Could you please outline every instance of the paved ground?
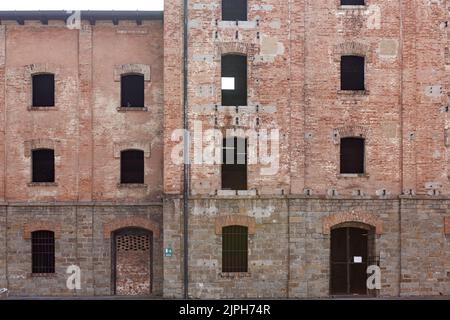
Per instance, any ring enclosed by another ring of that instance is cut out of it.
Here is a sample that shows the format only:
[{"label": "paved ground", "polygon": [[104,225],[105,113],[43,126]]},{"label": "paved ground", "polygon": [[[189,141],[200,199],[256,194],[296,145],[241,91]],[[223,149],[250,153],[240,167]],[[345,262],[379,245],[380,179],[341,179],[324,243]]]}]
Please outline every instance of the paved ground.
[{"label": "paved ground", "polygon": [[[151,297],[147,297],[143,296],[139,297],[129,297],[107,296],[73,296],[71,297],[16,297],[0,298],[0,300],[169,300],[171,299],[166,299]],[[375,298],[351,297],[321,298],[323,299],[288,299],[291,300],[299,300],[303,301],[314,300],[382,300],[386,301],[407,300],[450,300],[450,296],[429,296],[425,297],[417,296],[411,297],[397,297]],[[261,299],[252,299],[255,300],[263,300]],[[195,301],[201,301],[199,300],[192,300]]]}]

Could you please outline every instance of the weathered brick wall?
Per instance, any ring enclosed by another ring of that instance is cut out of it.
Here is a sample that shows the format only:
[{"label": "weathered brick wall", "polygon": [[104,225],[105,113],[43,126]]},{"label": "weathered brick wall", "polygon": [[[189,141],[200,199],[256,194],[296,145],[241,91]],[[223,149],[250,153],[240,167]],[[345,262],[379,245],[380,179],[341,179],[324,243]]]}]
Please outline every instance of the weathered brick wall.
[{"label": "weathered brick wall", "polygon": [[[158,206],[121,206],[117,205],[103,206],[31,206],[15,205],[8,208],[8,216],[5,212],[7,207],[2,207],[1,224],[3,236],[0,236],[2,253],[2,260],[0,260],[1,279],[0,286],[6,286],[5,278],[8,277],[8,286],[11,295],[20,296],[36,295],[40,296],[101,295],[112,295],[111,278],[112,262],[111,251],[112,247],[111,235],[105,235],[104,229],[119,218],[129,220],[128,227],[141,227],[141,225],[132,222],[142,219],[153,222],[158,228],[162,223],[162,208]],[[56,273],[46,277],[31,275],[31,241],[24,232],[30,223],[37,223],[43,225],[55,225],[61,228],[60,234],[55,236],[55,261]],[[162,262],[162,235],[159,229],[154,229],[152,243],[152,272],[153,286],[152,294],[162,296],[163,267]],[[66,282],[68,275],[65,270],[72,264],[81,267],[81,290],[74,292],[67,289]],[[8,239],[8,252],[5,251],[5,235]],[[4,262],[8,259],[8,271],[6,272]],[[8,221],[8,230],[5,234],[6,226],[6,216]]]},{"label": "weathered brick wall", "polygon": [[449,254],[450,238],[444,231],[444,221],[448,214],[450,208],[450,204],[448,200],[436,200],[426,199],[412,200],[402,199],[401,224],[401,243],[402,247],[401,258],[402,271],[401,276],[401,294],[406,296],[417,295],[450,295],[450,258]]},{"label": "weathered brick wall", "polygon": [[[154,229],[152,278],[154,295],[162,295],[162,202],[163,112],[163,21],[144,21],[138,26],[135,21],[121,21],[116,26],[110,21],[98,21],[94,26],[83,20],[81,30],[69,30],[63,22],[51,21],[46,26],[37,21],[25,21],[25,25],[18,25],[16,21],[2,21],[0,28],[0,86],[6,90],[0,90],[0,242],[0,287],[8,287],[12,295],[112,295],[111,270],[111,237],[104,234],[105,228],[111,231],[124,227],[150,227]],[[49,277],[36,277],[31,275],[31,243],[28,232],[34,228],[50,228],[58,226],[56,245],[56,274]],[[120,71],[142,71],[146,74],[145,91],[146,111],[129,112],[120,108]],[[145,151],[145,185],[141,188],[125,188],[119,185],[120,151],[125,148],[139,148]],[[56,161],[56,185],[48,186],[29,185],[31,178],[30,152],[32,147],[55,147]],[[56,106],[53,110],[39,111],[31,108],[31,74],[35,72],[53,72],[56,76]],[[81,290],[75,293],[66,288],[66,268],[72,263],[81,267]],[[121,217],[126,223],[116,224]]]},{"label": "weathered brick wall", "polygon": [[[4,82],[2,74],[6,69],[6,87],[2,93],[0,119],[5,125],[0,133],[3,142],[0,151],[0,155],[6,154],[6,162],[1,161],[0,174],[5,174],[6,196],[3,195],[3,182],[0,190],[3,198],[10,201],[72,201],[77,200],[160,201],[162,189],[163,121],[163,26],[161,21],[146,21],[139,27],[135,22],[121,21],[117,27],[110,22],[100,22],[95,27],[83,22],[82,30],[71,30],[56,22],[45,25],[28,21],[23,27],[9,20],[0,31],[0,81]],[[128,70],[120,67],[131,64],[143,65],[146,73],[145,92],[146,111],[126,111],[120,108],[120,72]],[[31,185],[30,146],[45,147],[54,147],[56,156],[56,185],[49,186]],[[120,173],[120,151],[127,148],[139,148],[145,151],[145,186],[138,188],[119,187]],[[31,108],[31,75],[40,72],[55,73],[55,92],[56,106],[50,110],[39,110]]]},{"label": "weathered brick wall", "polygon": [[[277,250],[267,249],[264,253],[268,261],[280,262],[281,268],[267,267],[257,276],[251,273],[250,279],[219,279],[221,241],[214,233],[214,218],[219,214],[252,215],[253,209],[243,197],[208,197],[220,190],[220,165],[190,165],[190,191],[196,200],[190,201],[190,295],[197,297],[257,297],[262,287],[267,292],[284,296],[288,287],[290,297],[323,297],[329,295],[329,274],[330,236],[322,231],[324,218],[329,223],[342,219],[355,219],[352,212],[361,212],[372,217],[368,222],[383,223],[382,232],[375,237],[375,253],[380,259],[383,277],[382,296],[420,294],[433,295],[448,294],[449,276],[448,236],[444,233],[444,218],[448,216],[447,198],[449,190],[448,167],[448,103],[446,74],[448,69],[447,26],[447,2],[403,1],[396,2],[367,0],[364,7],[341,7],[338,0],[300,1],[248,1],[248,22],[221,22],[220,0],[189,1],[188,93],[190,130],[194,130],[195,121],[201,121],[203,129],[280,129],[280,168],[275,176],[260,175],[261,165],[249,165],[249,189],[257,189],[258,195],[277,198],[284,192],[290,198],[274,211],[281,213],[286,205],[291,220],[261,221],[256,226],[265,232],[256,236],[250,245],[261,249],[271,238],[272,232],[284,232],[278,224],[286,224],[289,234],[279,233]],[[240,109],[220,107],[220,54],[228,52],[248,54],[248,106]],[[358,177],[346,177],[339,174],[339,140],[347,136],[363,136],[366,140],[366,175]],[[165,24],[166,61],[173,62],[165,72],[172,71],[174,61],[181,63],[182,1],[166,1]],[[342,54],[364,55],[366,59],[366,92],[361,94],[340,92],[340,58]],[[181,128],[182,114],[177,114],[181,104],[182,85],[179,68],[166,76],[170,83],[165,82],[166,104],[177,108],[166,110],[166,141],[174,127]],[[165,206],[165,234],[172,238],[165,244],[181,247],[174,234],[182,235],[181,203],[168,199]],[[168,296],[176,296],[182,283],[180,276],[182,260],[175,250],[175,256],[167,259],[172,267],[165,271],[165,284],[171,285]],[[165,178],[174,194],[183,188],[175,185],[181,170],[166,160],[173,145],[166,143]],[[286,260],[278,255],[289,249]],[[274,280],[270,284],[261,280],[266,277]],[[403,193],[419,196],[402,198]],[[429,205],[421,205],[424,196]],[[309,189],[312,196],[302,196]],[[427,235],[433,240],[426,243]],[[252,201],[265,201],[255,197]]]}]

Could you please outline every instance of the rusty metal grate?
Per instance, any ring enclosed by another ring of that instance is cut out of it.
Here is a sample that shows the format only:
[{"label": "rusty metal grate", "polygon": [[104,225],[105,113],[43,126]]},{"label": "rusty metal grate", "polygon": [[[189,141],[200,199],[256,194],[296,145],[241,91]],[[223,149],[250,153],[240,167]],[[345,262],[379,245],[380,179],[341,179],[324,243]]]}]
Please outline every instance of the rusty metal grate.
[{"label": "rusty metal grate", "polygon": [[118,236],[116,239],[116,247],[117,251],[146,251],[150,250],[150,240],[149,235],[121,235],[123,236]]}]

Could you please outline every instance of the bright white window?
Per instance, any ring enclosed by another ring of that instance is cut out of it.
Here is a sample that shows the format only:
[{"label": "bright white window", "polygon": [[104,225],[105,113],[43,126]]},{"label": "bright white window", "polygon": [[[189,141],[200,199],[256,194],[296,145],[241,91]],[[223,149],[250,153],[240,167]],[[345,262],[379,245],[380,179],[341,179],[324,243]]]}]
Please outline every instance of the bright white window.
[{"label": "bright white window", "polygon": [[235,90],[235,78],[233,77],[222,77],[222,90]]}]

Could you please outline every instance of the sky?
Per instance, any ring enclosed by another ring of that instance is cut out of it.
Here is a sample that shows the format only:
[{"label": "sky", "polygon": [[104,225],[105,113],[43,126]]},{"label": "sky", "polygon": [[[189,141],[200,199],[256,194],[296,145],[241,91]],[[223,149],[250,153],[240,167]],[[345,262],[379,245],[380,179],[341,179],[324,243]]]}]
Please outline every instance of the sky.
[{"label": "sky", "polygon": [[163,10],[163,4],[164,0],[87,0],[18,0],[6,1],[2,0],[0,3],[0,10],[142,10],[140,11],[149,10]]}]

